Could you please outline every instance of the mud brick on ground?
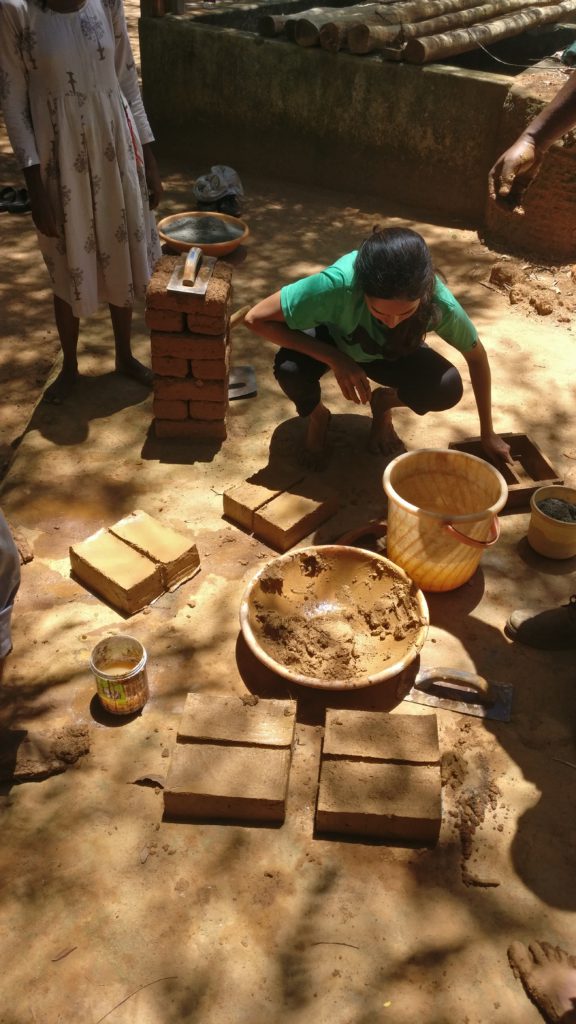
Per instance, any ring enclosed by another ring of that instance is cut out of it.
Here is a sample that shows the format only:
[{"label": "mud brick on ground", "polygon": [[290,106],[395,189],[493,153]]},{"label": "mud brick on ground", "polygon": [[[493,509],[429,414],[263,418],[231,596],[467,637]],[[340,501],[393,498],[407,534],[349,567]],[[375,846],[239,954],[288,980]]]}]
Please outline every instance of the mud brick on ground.
[{"label": "mud brick on ground", "polygon": [[129,614],[139,611],[164,592],[164,584],[159,566],[105,529],[101,529],[86,540],[70,547],[70,561],[73,574],[82,583],[112,605]]},{"label": "mud brick on ground", "polygon": [[229,819],[256,822],[282,822],[285,817],[286,794],[290,763],[290,751],[285,748],[260,748],[241,746],[226,747],[209,744],[178,744],[174,748],[164,795],[164,806],[167,817],[184,819],[205,818]]},{"label": "mud brick on ground", "polygon": [[183,263],[184,256],[163,255],[155,266],[154,273],[147,289],[146,300],[146,309],[177,311],[212,320],[221,320],[224,324],[228,317],[228,308],[231,302],[232,276],[233,271],[231,266],[222,260],[216,262],[205,295],[201,296],[168,291],[168,284],[176,266]]},{"label": "mud brick on ground", "polygon": [[310,477],[295,487],[293,491],[286,491],[273,499],[253,514],[253,529],[257,537],[280,552],[286,551],[316,529],[337,511],[339,503],[336,495],[320,487],[315,479]]},{"label": "mud brick on ground", "polygon": [[164,586],[168,589],[193,577],[200,570],[200,559],[196,545],[190,537],[184,535],[160,522],[141,510],[137,510],[110,527],[110,532],[158,565],[160,569]]},{"label": "mud brick on ground", "polygon": [[441,783],[439,766],[379,763],[372,761],[322,760],[316,815],[316,830],[321,833],[338,833],[431,845],[437,843],[441,825]]},{"label": "mud brick on ground", "polygon": [[378,760],[384,762],[400,762],[416,764],[439,764],[440,758],[437,719],[436,714],[392,715],[352,710],[339,710],[327,709],[322,757],[370,760]]},{"label": "mud brick on ground", "polygon": [[295,477],[287,480],[281,484],[276,478],[275,485],[256,482],[250,479],[233,487],[223,494],[223,515],[250,531],[254,528],[254,513],[262,508],[286,489],[297,485],[302,478]]},{"label": "mud brick on ground", "polygon": [[200,693],[188,693],[183,713],[178,727],[177,736],[178,741],[185,742],[207,740],[260,746],[291,747],[294,739],[297,706],[295,701],[270,699],[249,703],[234,695],[213,697]]},{"label": "mud brick on ground", "polygon": [[202,817],[262,822],[280,822],[284,820],[288,781],[296,718],[296,702],[272,700],[244,703],[241,698],[194,693],[188,694],[171,759],[164,795],[165,813],[171,817],[186,819]]},{"label": "mud brick on ground", "polygon": [[155,419],[154,426],[156,436],[160,439],[166,438],[185,439],[214,440],[222,441],[226,439],[227,433],[225,421],[195,420],[188,419],[184,420]]},{"label": "mud brick on ground", "polygon": [[174,334],[152,331],[151,336],[151,343],[152,357],[169,357],[200,360],[210,360],[223,361],[229,358],[229,334],[225,332],[218,335],[209,337],[184,331],[178,334]]}]

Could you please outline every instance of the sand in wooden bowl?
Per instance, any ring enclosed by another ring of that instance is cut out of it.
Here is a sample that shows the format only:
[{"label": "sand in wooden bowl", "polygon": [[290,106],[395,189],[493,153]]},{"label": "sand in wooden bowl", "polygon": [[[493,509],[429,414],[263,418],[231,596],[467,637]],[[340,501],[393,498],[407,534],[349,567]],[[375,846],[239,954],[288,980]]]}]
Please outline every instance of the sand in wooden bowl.
[{"label": "sand in wooden bowl", "polygon": [[251,589],[249,622],[255,641],[277,665],[289,673],[330,684],[336,681],[357,681],[379,673],[405,659],[412,660],[424,642],[428,623],[426,606],[422,594],[401,570],[383,557],[363,550],[334,546],[301,550],[274,560],[259,573]]}]

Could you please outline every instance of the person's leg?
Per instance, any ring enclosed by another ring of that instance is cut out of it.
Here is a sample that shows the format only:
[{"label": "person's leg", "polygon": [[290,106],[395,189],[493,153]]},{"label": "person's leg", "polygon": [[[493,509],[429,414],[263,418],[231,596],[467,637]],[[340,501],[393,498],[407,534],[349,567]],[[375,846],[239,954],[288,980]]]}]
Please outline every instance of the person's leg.
[{"label": "person's leg", "polygon": [[2,679],[5,659],[12,649],[11,628],[11,620],[13,605],[20,583],[20,562],[19,553],[5,518],[0,511],[0,683]]},{"label": "person's leg", "polygon": [[63,363],[62,368],[56,379],[44,392],[43,401],[59,405],[71,392],[78,378],[77,352],[79,329],[79,319],[74,316],[71,306],[64,300],[54,294],[53,300],[56,325],[63,355]]},{"label": "person's leg", "polygon": [[511,639],[536,648],[550,650],[563,650],[576,648],[576,594],[573,594],[566,605],[537,612],[523,609],[515,610],[509,617],[505,625],[505,633]]},{"label": "person's leg", "polygon": [[419,415],[451,408],[459,402],[463,393],[462,381],[457,368],[442,356],[426,345],[422,345],[414,353],[396,360],[380,360],[362,365],[370,379],[385,387],[374,390],[371,401],[373,423],[369,441],[369,449],[390,456],[401,444],[394,429],[392,414],[394,408],[407,407]]},{"label": "person's leg", "polygon": [[109,304],[115,342],[115,363],[117,371],[129,376],[148,387],[152,387],[153,379],[152,370],[141,363],[132,355],[131,343],[132,307],[120,307]]},{"label": "person's leg", "polygon": [[576,957],[570,955],[562,949],[545,942],[535,942],[528,946],[515,941],[508,949],[508,958],[514,974],[522,983],[529,997],[550,1024],[574,1024],[576,1020]]},{"label": "person's leg", "polygon": [[306,450],[313,458],[321,456],[325,448],[328,428],[331,416],[330,412],[321,400],[320,378],[328,371],[327,365],[305,354],[286,348],[282,348],[277,351],[274,363],[274,374],[283,391],[294,403],[299,416],[307,418]]}]

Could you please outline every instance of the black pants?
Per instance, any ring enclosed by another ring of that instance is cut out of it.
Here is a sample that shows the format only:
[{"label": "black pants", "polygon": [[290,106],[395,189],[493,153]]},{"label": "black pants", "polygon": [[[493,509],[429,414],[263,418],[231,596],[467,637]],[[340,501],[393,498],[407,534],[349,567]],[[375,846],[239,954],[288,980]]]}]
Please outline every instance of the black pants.
[{"label": "black pants", "polygon": [[[395,360],[378,360],[360,364],[370,380],[395,389],[401,403],[419,415],[451,408],[459,402],[463,393],[462,380],[456,367],[424,343],[413,353]],[[275,357],[274,374],[284,393],[293,401],[300,416],[308,416],[317,406],[321,398],[320,379],[328,370],[328,366],[316,359],[288,348],[280,348]],[[324,342],[335,345],[322,324],[317,330],[318,337]]]}]

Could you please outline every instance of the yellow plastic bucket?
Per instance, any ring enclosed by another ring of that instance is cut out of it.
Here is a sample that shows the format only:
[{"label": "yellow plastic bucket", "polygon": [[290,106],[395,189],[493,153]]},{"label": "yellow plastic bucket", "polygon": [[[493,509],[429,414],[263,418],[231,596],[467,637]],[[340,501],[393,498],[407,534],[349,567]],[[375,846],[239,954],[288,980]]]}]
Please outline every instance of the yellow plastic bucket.
[{"label": "yellow plastic bucket", "polygon": [[497,513],[502,509],[507,499],[507,486],[503,477],[492,465],[477,457],[458,451],[439,449],[430,449],[405,453],[392,461],[384,472],[384,487],[388,500],[387,557],[403,568],[421,589],[431,591],[449,591],[466,583],[475,572],[484,549],[497,541],[500,531]]},{"label": "yellow plastic bucket", "polygon": [[576,556],[576,522],[565,522],[555,519],[544,512],[538,507],[540,502],[548,498],[557,498],[576,505],[576,488],[558,485],[551,485],[537,489],[531,498],[531,515],[527,537],[529,543],[534,550],[545,557],[556,559],[567,559]]}]

